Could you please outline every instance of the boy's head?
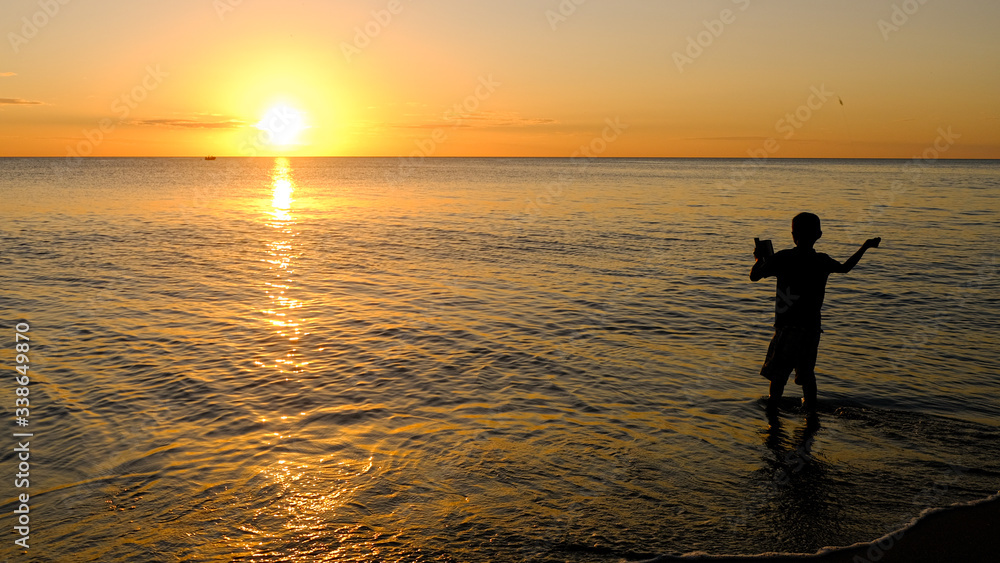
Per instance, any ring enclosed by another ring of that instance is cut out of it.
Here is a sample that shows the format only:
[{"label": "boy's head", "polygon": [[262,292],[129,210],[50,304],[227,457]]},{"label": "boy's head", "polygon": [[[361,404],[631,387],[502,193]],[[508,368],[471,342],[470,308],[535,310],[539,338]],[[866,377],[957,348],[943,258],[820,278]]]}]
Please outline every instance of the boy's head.
[{"label": "boy's head", "polygon": [[796,246],[803,246],[810,247],[821,237],[822,233],[820,226],[820,220],[818,216],[807,212],[803,212],[795,216],[792,221],[792,235]]}]

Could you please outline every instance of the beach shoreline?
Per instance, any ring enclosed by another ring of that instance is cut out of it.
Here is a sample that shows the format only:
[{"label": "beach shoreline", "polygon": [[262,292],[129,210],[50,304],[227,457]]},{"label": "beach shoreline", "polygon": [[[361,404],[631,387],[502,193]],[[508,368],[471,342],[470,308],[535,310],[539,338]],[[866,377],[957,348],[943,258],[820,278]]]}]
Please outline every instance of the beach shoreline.
[{"label": "beach shoreline", "polygon": [[905,526],[870,542],[843,547],[829,547],[812,554],[766,553],[754,555],[710,555],[703,552],[696,552],[678,556],[661,556],[643,563],[696,562],[733,563],[751,561],[779,563],[805,561],[816,563],[945,563],[955,562],[970,563],[995,563],[1000,557],[1000,492],[985,499],[938,508],[927,509]]}]

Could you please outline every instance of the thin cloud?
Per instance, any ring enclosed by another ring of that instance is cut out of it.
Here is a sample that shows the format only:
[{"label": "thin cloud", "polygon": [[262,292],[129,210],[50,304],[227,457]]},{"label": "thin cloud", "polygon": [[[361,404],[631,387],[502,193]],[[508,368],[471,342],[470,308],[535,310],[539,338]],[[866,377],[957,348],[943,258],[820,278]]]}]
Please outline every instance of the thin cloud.
[{"label": "thin cloud", "polygon": [[0,72],[0,77],[10,77],[18,75],[16,74],[18,73],[10,72]]},{"label": "thin cloud", "polygon": [[547,118],[522,118],[518,112],[481,112],[466,116],[462,116],[460,120],[470,122],[470,126],[489,127],[532,127],[558,124],[558,120]]},{"label": "thin cloud", "polygon": [[835,142],[835,140],[819,138],[806,138],[796,137],[789,139],[784,138],[784,136],[771,137],[757,136],[733,136],[729,137],[693,137],[685,138],[682,140],[691,141],[751,141],[756,142],[773,140],[779,143],[824,143]]},{"label": "thin cloud", "polygon": [[765,141],[769,139],[769,137],[759,136],[729,136],[725,137],[689,137],[682,140],[695,141]]},{"label": "thin cloud", "polygon": [[45,105],[44,102],[38,101],[28,100],[16,98],[0,98],[0,105]]},{"label": "thin cloud", "polygon": [[215,120],[187,119],[169,118],[154,119],[136,120],[130,123],[141,126],[158,126],[187,129],[228,129],[239,128],[247,125],[247,122],[235,119]]},{"label": "thin cloud", "polygon": [[526,118],[515,112],[476,112],[472,113],[448,113],[442,121],[432,121],[415,124],[397,124],[392,126],[398,128],[433,129],[440,128],[454,128],[458,127],[467,128],[521,128],[554,125],[558,124],[558,120],[546,118]]}]

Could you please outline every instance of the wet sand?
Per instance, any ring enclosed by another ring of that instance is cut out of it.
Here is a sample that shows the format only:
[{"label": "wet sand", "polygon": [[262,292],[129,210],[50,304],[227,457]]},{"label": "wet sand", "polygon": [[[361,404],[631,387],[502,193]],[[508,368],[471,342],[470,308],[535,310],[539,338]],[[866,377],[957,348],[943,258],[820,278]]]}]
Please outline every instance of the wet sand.
[{"label": "wet sand", "polygon": [[815,554],[789,554],[769,553],[745,556],[714,556],[701,553],[694,553],[681,556],[662,556],[646,563],[689,562],[706,562],[721,563],[753,561],[765,562],[860,563],[992,563],[1000,561],[1000,493],[984,500],[945,508],[927,510],[905,527],[872,542],[837,548],[826,548]]}]

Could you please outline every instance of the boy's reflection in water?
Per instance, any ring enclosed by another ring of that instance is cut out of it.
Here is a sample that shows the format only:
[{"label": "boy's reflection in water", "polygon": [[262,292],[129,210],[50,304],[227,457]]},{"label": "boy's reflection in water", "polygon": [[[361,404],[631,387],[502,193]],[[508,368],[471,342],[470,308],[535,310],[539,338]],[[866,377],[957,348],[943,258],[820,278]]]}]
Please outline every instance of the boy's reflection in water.
[{"label": "boy's reflection in water", "polygon": [[772,496],[764,505],[759,516],[771,550],[780,551],[785,550],[800,551],[804,547],[817,550],[831,543],[839,534],[839,510],[833,493],[834,481],[829,474],[829,464],[813,456],[812,449],[817,432],[821,429],[819,415],[810,412],[802,426],[796,427],[790,436],[784,427],[785,423],[777,416],[770,417],[769,426],[763,434],[763,440],[769,451],[763,457],[763,473],[769,479]]}]

